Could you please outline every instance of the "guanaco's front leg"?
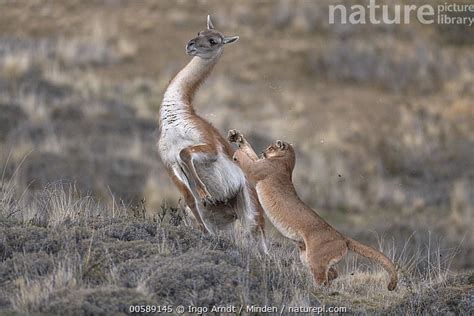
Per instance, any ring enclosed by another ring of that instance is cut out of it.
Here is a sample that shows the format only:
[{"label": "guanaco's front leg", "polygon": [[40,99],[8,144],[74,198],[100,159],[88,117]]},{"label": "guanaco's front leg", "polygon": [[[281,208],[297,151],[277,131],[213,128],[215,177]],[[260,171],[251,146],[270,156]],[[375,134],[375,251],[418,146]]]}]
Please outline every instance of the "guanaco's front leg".
[{"label": "guanaco's front leg", "polygon": [[210,233],[209,229],[206,226],[197,208],[195,199],[187,185],[182,181],[178,178],[171,168],[167,168],[168,173],[175,184],[179,190],[182,194],[186,204],[190,208],[191,212],[194,217],[199,229],[205,233]]},{"label": "guanaco's front leg", "polygon": [[217,153],[215,149],[209,145],[205,144],[200,144],[182,149],[179,154],[180,159],[185,170],[188,175],[194,182],[196,186],[196,190],[204,206],[208,204],[214,204],[215,201],[210,194],[207,189],[205,185],[201,180],[196,171],[194,164],[194,160],[196,156],[200,155],[204,155],[206,160],[207,159],[211,160],[216,159]]}]

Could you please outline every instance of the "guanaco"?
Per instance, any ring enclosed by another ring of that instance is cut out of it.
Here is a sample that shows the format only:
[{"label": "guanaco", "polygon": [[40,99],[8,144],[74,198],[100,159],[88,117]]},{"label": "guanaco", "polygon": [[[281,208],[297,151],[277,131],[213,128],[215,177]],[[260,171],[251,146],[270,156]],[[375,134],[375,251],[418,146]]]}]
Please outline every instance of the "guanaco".
[{"label": "guanaco", "polygon": [[351,250],[382,265],[390,275],[390,281],[388,285],[388,290],[395,290],[397,283],[397,273],[394,264],[381,252],[343,235],[331,226],[299,198],[292,181],[292,174],[296,161],[294,148],[291,144],[279,140],[269,146],[259,158],[251,146],[240,132],[236,130],[230,130],[228,134],[228,140],[238,144],[239,148],[234,155],[234,160],[237,161],[248,177],[255,183],[259,199],[267,216],[274,226],[286,237],[294,241],[299,245],[301,261],[308,266],[313,276],[314,281],[318,284],[327,285],[337,276],[337,270],[332,266],[338,262]]},{"label": "guanaco", "polygon": [[216,229],[223,229],[234,223],[236,219],[240,219],[244,227],[255,232],[259,235],[261,247],[266,251],[264,232],[264,221],[263,210],[258,200],[255,189],[249,182],[240,168],[232,159],[234,150],[225,138],[221,136],[215,127],[196,113],[192,104],[195,93],[211,72],[222,54],[224,46],[236,42],[239,36],[225,36],[214,29],[210,16],[207,16],[207,29],[199,32],[197,37],[190,40],[186,46],[186,53],[194,58],[171,80],[165,92],[160,111],[160,137],[158,143],[159,153],[169,175],[183,196],[187,206],[186,210],[193,215],[200,229],[208,233],[214,233]]}]

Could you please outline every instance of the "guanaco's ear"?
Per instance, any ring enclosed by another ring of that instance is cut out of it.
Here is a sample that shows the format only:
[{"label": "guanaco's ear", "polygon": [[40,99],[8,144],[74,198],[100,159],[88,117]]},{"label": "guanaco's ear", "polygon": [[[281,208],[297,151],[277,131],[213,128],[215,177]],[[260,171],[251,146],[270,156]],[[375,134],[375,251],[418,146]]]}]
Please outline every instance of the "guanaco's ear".
[{"label": "guanaco's ear", "polygon": [[207,29],[210,30],[214,30],[214,27],[212,23],[210,15],[208,15],[207,18]]},{"label": "guanaco's ear", "polygon": [[224,37],[223,42],[223,44],[229,44],[235,42],[239,39],[239,36],[232,36],[228,37]]}]

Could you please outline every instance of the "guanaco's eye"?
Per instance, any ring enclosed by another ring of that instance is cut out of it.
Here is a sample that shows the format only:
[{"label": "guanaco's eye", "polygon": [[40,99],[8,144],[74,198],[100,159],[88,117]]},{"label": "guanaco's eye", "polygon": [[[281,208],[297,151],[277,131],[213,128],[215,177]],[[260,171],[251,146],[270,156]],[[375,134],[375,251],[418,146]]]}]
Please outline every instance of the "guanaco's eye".
[{"label": "guanaco's eye", "polygon": [[211,45],[215,45],[218,43],[213,39],[211,38],[209,41],[209,42]]}]

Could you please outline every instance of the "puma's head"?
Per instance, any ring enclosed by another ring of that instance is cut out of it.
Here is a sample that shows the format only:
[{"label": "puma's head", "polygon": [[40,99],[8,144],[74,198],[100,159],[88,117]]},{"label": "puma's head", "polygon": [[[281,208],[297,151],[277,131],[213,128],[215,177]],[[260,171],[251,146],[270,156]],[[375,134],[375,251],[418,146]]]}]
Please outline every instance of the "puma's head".
[{"label": "puma's head", "polygon": [[292,156],[294,156],[294,150],[292,145],[286,142],[279,140],[276,141],[276,142],[270,145],[264,150],[262,154],[262,158],[267,159],[278,157],[282,157],[282,158],[286,157],[288,158]]},{"label": "puma's head", "polygon": [[262,159],[267,159],[273,161],[277,161],[283,163],[287,168],[290,173],[293,171],[295,164],[295,153],[294,149],[292,145],[286,142],[278,140],[273,144],[272,144],[265,149],[262,154]]}]

